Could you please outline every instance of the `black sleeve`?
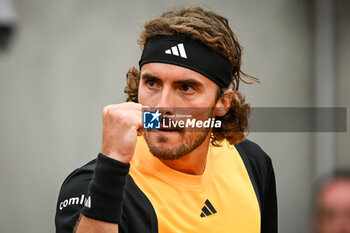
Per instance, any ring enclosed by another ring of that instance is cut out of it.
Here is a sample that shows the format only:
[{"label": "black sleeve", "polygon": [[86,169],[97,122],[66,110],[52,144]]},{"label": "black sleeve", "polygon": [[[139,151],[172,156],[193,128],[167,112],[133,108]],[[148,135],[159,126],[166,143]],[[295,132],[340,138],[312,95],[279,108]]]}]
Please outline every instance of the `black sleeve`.
[{"label": "black sleeve", "polygon": [[[57,203],[55,221],[56,229],[56,233],[72,233],[79,217],[85,205],[89,206],[89,201],[93,200],[86,197],[92,194],[88,192],[96,166],[96,159],[86,165],[76,170],[69,175],[63,183],[59,195]],[[122,221],[119,225],[119,232],[124,233],[128,232],[137,233],[157,233],[158,231],[157,218],[153,206],[146,196],[135,183],[129,174],[126,178],[126,183],[123,209],[122,214]]]},{"label": "black sleeve", "polygon": [[277,206],[276,185],[275,180],[275,176],[272,164],[270,158],[269,160],[267,180],[267,181],[265,185],[263,197],[262,216],[262,233],[276,232],[277,233],[278,229],[277,224],[278,226]]},{"label": "black sleeve", "polygon": [[255,143],[247,139],[236,145],[236,147],[246,167],[254,188],[259,202],[261,215],[261,233],[278,233],[278,214],[276,188],[275,178],[274,171],[270,157]]},{"label": "black sleeve", "polygon": [[86,165],[76,170],[69,175],[63,183],[61,187],[57,203],[56,210],[55,223],[56,229],[56,233],[72,233],[85,202],[87,200],[87,196],[89,184],[92,178],[95,161],[92,161]]}]

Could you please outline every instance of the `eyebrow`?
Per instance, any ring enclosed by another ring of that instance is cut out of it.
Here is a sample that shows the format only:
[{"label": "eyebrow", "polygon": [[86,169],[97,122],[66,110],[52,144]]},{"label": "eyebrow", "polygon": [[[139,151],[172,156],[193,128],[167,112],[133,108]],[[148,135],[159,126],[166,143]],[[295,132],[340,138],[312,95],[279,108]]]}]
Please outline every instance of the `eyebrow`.
[{"label": "eyebrow", "polygon": [[176,84],[181,84],[192,85],[197,86],[201,86],[203,85],[199,82],[195,80],[191,79],[186,79],[188,80],[180,80],[173,82]]},{"label": "eyebrow", "polygon": [[[180,80],[174,81],[174,84],[184,84],[198,86],[203,86],[203,84],[193,79],[186,79],[184,80]],[[146,79],[150,79],[152,80],[161,82],[162,80],[159,78],[151,74],[150,74],[147,73],[143,74],[141,78]]]},{"label": "eyebrow", "polygon": [[146,73],[142,75],[141,78],[146,79],[151,79],[156,81],[160,81],[162,80],[157,77],[153,75]]}]

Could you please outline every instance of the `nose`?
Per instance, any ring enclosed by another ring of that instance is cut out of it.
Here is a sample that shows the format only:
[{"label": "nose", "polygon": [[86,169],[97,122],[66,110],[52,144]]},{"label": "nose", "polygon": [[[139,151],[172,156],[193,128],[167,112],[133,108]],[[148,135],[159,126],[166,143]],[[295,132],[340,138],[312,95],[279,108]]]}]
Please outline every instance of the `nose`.
[{"label": "nose", "polygon": [[161,93],[160,98],[158,103],[157,108],[163,115],[173,115],[174,113],[175,101],[174,97],[175,97],[170,87],[164,86]]}]

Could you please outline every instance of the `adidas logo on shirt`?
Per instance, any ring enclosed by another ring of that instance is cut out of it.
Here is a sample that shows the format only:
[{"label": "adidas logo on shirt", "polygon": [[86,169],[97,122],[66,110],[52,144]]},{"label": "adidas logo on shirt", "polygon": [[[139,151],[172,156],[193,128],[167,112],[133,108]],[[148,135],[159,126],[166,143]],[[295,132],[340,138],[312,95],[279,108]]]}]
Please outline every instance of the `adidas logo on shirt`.
[{"label": "adidas logo on shirt", "polygon": [[201,218],[217,213],[216,209],[213,206],[208,199],[205,202],[205,204],[200,215]]},{"label": "adidas logo on shirt", "polygon": [[165,50],[166,55],[167,54],[170,54],[175,56],[179,56],[183,58],[186,58],[187,60],[187,56],[183,43],[181,43],[174,46],[169,49]]}]

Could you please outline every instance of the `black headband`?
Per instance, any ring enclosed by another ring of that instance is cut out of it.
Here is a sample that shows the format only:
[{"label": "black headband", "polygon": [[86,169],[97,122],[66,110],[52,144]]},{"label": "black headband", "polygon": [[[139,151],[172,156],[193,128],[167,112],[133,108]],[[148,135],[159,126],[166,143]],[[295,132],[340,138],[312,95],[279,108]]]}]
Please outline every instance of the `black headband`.
[{"label": "black headband", "polygon": [[187,68],[202,74],[222,88],[228,88],[232,79],[232,66],[229,60],[222,54],[212,50],[207,47],[200,42],[192,40],[182,35],[159,35],[148,40],[144,48],[139,64],[140,70],[143,64],[155,62],[173,64]]}]

